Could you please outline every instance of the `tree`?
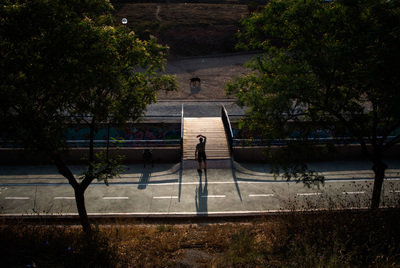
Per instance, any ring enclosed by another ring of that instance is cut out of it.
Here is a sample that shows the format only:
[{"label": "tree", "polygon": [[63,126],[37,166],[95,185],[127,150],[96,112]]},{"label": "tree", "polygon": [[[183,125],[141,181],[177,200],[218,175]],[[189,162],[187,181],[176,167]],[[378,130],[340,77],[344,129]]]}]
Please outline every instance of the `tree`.
[{"label": "tree", "polygon": [[[36,154],[50,157],[62,175],[66,178],[74,189],[78,211],[84,231],[90,231],[91,229],[84,202],[84,192],[94,179],[106,181],[119,173],[120,167],[117,161],[103,155],[95,157],[93,140],[98,123],[121,124],[129,120],[134,120],[143,114],[147,105],[156,101],[156,92],[161,89],[174,91],[177,87],[176,79],[172,76],[162,75],[168,49],[158,44],[155,39],[141,40],[132,32],[128,32],[125,28],[112,26],[113,20],[111,15],[112,7],[108,1],[100,0],[85,1],[77,0],[29,0],[24,1],[7,1],[0,6],[0,87],[1,95],[0,106],[1,136],[4,142],[12,140],[22,143],[23,148],[33,150]],[[88,157],[88,167],[81,178],[76,178],[65,163],[64,156],[69,151],[65,133],[70,124],[87,123],[90,128],[90,151]]]},{"label": "tree", "polygon": [[239,77],[227,85],[227,94],[236,95],[239,104],[248,107],[246,118],[247,125],[268,140],[293,138],[310,144],[318,129],[333,130],[338,136],[351,134],[361,146],[363,155],[372,161],[375,176],[371,208],[376,210],[379,206],[382,186],[387,166],[384,162],[383,158],[388,150],[399,142],[400,112],[400,52],[400,2],[380,0],[339,0],[330,2],[294,0],[278,1],[272,0],[261,13],[256,13],[242,21],[244,28],[239,34],[241,47],[264,50],[265,54],[253,60],[247,65],[255,71],[251,75]]}]

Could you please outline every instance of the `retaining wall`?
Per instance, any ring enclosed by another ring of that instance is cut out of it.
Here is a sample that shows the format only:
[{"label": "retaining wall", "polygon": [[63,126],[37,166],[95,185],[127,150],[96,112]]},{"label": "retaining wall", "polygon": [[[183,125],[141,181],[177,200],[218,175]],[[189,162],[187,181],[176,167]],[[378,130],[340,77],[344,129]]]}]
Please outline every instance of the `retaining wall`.
[{"label": "retaining wall", "polygon": [[[0,164],[46,164],[51,162],[49,158],[39,158],[33,153],[16,149],[10,149],[0,148]],[[181,149],[178,147],[147,147],[144,149],[151,149],[153,153],[153,157],[154,163],[176,163],[181,161]],[[124,163],[143,163],[143,148],[120,148],[119,150],[121,155],[125,155]],[[73,148],[65,159],[68,164],[76,164],[83,163],[83,158],[87,157],[88,152],[88,148]],[[105,149],[99,148],[94,148],[95,153]],[[116,149],[110,148],[109,154],[113,154]]]},{"label": "retaining wall", "polygon": [[[340,160],[352,160],[363,159],[367,158],[361,154],[361,145],[351,145],[341,146],[337,146],[337,152],[333,155],[323,157],[319,156],[315,159],[317,157],[310,156],[310,158],[305,160],[313,161]],[[234,147],[232,151],[233,156],[235,161],[242,162],[256,162],[260,163],[263,162],[267,162],[268,160],[264,153],[266,148],[261,146],[256,146],[252,147]],[[400,158],[400,144],[397,145],[389,149],[384,155],[385,158]],[[272,148],[271,152],[272,155],[277,148]]]}]

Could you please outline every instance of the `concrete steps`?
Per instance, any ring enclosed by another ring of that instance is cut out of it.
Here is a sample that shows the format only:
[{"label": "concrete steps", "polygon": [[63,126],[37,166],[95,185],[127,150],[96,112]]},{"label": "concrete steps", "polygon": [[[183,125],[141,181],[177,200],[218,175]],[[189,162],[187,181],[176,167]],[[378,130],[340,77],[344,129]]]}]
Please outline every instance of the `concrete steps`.
[{"label": "concrete steps", "polygon": [[195,137],[200,134],[207,137],[206,147],[207,163],[207,169],[224,168],[231,168],[231,157],[225,131],[223,124],[222,119],[218,117],[202,117],[198,118],[192,117],[190,118],[184,118],[183,135],[183,169],[189,169],[198,168],[198,163],[195,159],[195,150],[196,146],[199,142],[199,139]]}]

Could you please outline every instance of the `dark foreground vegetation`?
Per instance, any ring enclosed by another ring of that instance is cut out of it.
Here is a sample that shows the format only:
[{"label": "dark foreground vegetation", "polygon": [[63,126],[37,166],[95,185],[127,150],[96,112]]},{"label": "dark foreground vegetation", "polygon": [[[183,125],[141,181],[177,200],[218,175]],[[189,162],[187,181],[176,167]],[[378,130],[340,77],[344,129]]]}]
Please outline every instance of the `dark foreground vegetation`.
[{"label": "dark foreground vegetation", "polygon": [[118,222],[98,225],[95,231],[90,235],[83,233],[80,227],[61,225],[30,225],[25,222],[3,222],[0,232],[1,267],[192,267],[196,265],[207,267],[371,267],[400,267],[400,230],[398,226],[400,214],[398,209],[375,212],[321,212],[310,214],[301,214],[295,213],[229,223],[163,223],[159,224]]}]

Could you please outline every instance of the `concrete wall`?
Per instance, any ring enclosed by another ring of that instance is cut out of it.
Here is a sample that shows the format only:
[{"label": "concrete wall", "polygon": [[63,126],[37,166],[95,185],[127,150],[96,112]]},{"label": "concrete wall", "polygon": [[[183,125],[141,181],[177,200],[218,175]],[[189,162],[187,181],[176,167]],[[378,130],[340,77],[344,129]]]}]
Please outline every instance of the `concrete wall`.
[{"label": "concrete wall", "polygon": [[[267,162],[268,160],[264,153],[266,148],[261,146],[255,146],[253,147],[234,147],[232,151],[233,155],[235,161],[242,162]],[[361,152],[361,145],[348,145],[346,146],[338,146],[336,154],[330,157],[329,160],[346,160],[365,159]],[[385,158],[400,158],[400,144],[397,145],[388,150],[384,155]],[[272,155],[277,148],[273,148],[271,151]],[[322,161],[327,159],[320,158],[321,162]],[[316,161],[313,158],[312,161]]]},{"label": "concrete wall", "polygon": [[[27,152],[16,149],[8,149],[0,148],[0,164],[27,164],[50,163],[50,160],[45,158],[39,158],[36,154]],[[181,161],[181,149],[178,147],[150,147],[145,149],[151,149],[153,153],[153,158],[155,163],[176,163]],[[124,163],[143,163],[143,148],[120,148],[119,153],[126,156]],[[67,163],[71,164],[75,164],[82,163],[82,158],[86,157],[88,153],[88,148],[75,148],[70,150],[70,154],[65,159]],[[95,153],[100,151],[102,148],[96,148]],[[114,149],[111,148],[109,152],[111,155]]]}]

